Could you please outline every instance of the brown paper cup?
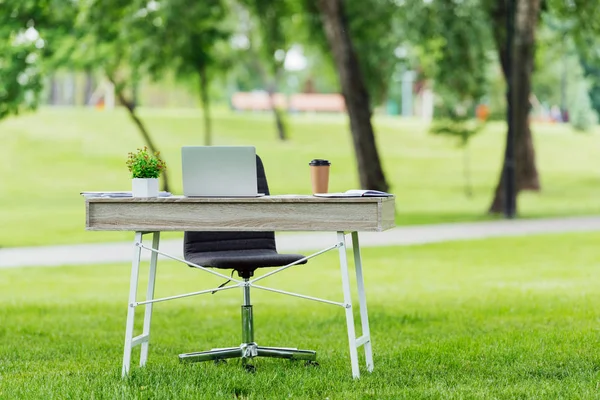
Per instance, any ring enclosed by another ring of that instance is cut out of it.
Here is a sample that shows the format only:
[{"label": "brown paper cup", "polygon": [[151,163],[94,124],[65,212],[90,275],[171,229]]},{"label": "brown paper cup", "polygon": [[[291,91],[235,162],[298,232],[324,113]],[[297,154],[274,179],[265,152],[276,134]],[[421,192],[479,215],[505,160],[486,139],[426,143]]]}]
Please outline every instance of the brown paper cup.
[{"label": "brown paper cup", "polygon": [[311,181],[313,194],[316,193],[327,193],[328,191],[329,169],[331,168],[328,166],[311,166]]},{"label": "brown paper cup", "polygon": [[316,193],[328,193],[328,188],[329,176],[330,164],[328,160],[312,160],[310,164],[310,170],[312,190],[313,194]]}]

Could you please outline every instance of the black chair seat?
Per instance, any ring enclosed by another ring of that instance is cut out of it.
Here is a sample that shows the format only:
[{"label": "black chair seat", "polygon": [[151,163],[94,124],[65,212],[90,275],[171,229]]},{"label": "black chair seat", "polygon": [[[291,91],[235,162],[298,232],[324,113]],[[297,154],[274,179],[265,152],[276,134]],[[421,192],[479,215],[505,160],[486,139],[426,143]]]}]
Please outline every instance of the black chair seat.
[{"label": "black chair seat", "polygon": [[[303,255],[295,254],[279,254],[276,250],[262,249],[249,249],[247,250],[239,250],[221,251],[205,252],[193,254],[187,254],[186,259],[191,262],[199,265],[205,267],[240,270],[253,270],[264,267],[275,267],[287,265],[303,258]],[[303,260],[300,264],[305,264],[307,260]]]}]

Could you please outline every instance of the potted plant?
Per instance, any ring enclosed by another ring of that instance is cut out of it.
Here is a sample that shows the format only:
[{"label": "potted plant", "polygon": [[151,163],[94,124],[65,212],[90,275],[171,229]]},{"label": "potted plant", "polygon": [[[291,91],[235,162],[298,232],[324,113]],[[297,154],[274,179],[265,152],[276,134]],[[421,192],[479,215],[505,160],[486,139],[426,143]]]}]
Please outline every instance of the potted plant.
[{"label": "potted plant", "polygon": [[153,154],[148,151],[147,147],[140,148],[134,153],[132,152],[128,153],[128,158],[126,164],[132,175],[132,193],[133,197],[158,197],[158,178],[162,171],[166,169],[166,163],[159,158],[159,151]]}]

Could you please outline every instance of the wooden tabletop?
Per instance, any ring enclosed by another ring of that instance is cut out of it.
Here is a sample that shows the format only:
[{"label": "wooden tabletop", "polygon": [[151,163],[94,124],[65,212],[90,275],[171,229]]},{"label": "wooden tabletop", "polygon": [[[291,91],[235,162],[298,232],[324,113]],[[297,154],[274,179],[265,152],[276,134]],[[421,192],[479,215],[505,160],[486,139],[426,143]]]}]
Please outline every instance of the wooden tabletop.
[{"label": "wooden tabletop", "polygon": [[220,198],[175,196],[150,198],[120,198],[86,197],[86,230],[168,231],[332,231],[381,231],[395,227],[395,197],[363,197],[325,198],[308,195],[281,195],[246,198]]}]

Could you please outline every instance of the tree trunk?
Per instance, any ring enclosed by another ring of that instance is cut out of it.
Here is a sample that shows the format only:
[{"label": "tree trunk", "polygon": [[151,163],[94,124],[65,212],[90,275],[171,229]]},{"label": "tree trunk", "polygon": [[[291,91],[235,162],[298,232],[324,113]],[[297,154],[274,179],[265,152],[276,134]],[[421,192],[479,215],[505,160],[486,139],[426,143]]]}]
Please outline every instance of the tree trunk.
[{"label": "tree trunk", "polygon": [[281,111],[277,106],[275,102],[274,93],[269,92],[270,106],[273,112],[275,118],[276,126],[278,134],[278,138],[283,141],[287,140],[286,130],[281,113]]},{"label": "tree trunk", "polygon": [[[275,118],[276,126],[278,134],[278,138],[284,142],[287,138],[286,129],[282,118],[281,111],[277,106],[275,99],[275,94],[277,91],[278,84],[277,84],[280,71],[276,71],[276,75],[273,79],[272,84],[268,86],[268,93],[270,102],[270,106]],[[266,81],[266,75],[265,78]]]},{"label": "tree trunk", "polygon": [[261,77],[263,87],[267,89],[271,109],[275,118],[276,127],[279,140],[287,140],[287,130],[283,120],[281,110],[278,109],[274,100],[274,93],[276,93],[278,85],[278,76],[280,73],[280,68],[276,73],[271,83],[269,85],[269,78],[265,66],[261,62],[258,55],[254,51],[251,46],[250,50],[253,56],[255,66]]},{"label": "tree trunk", "polygon": [[[109,81],[114,85],[117,96],[122,105],[127,109],[130,117],[137,127],[150,151],[153,153],[159,152],[158,151],[151,138],[144,124],[137,114],[134,103],[126,98],[121,85],[117,85],[112,77],[108,76]],[[162,190],[169,192],[169,185],[167,171],[163,169],[162,176]]]},{"label": "tree trunk", "polygon": [[50,87],[48,100],[49,104],[53,106],[58,105],[60,100],[59,99],[60,95],[59,94],[59,89],[57,79],[55,74],[53,73],[50,78]]},{"label": "tree trunk", "polygon": [[[517,193],[523,190],[540,190],[539,176],[535,163],[535,154],[532,136],[529,124],[529,116],[530,106],[529,99],[531,91],[531,77],[533,70],[535,47],[535,30],[539,19],[540,9],[540,0],[517,0],[515,23],[514,51],[511,66],[513,75],[512,90],[513,124],[515,139],[514,143],[515,153],[516,189]],[[505,79],[507,76],[506,37],[506,30],[505,23],[507,15],[507,9],[504,1],[497,1],[495,8],[491,10],[491,15],[494,26],[494,36],[499,54]],[[505,202],[504,175],[502,170],[492,203],[489,210],[490,213],[499,213],[503,211]]]},{"label": "tree trunk", "polygon": [[200,86],[200,95],[202,104],[204,125],[204,144],[209,147],[212,143],[212,126],[210,114],[210,103],[208,89],[208,79],[205,65],[199,65],[198,70]]},{"label": "tree trunk", "polygon": [[463,168],[465,183],[465,195],[469,198],[473,197],[473,192],[471,180],[470,161],[469,153],[468,142],[463,144]]},{"label": "tree trunk", "polygon": [[89,103],[93,95],[94,91],[94,84],[95,84],[93,75],[91,69],[86,69],[85,72],[84,98],[83,104],[85,105],[89,105]]},{"label": "tree trunk", "polygon": [[344,4],[342,0],[318,0],[317,2],[327,39],[331,48],[350,121],[350,125],[357,161],[360,184],[363,189],[371,189],[385,191],[389,190],[381,165],[376,145],[375,137],[371,121],[371,116],[369,96],[358,62],[358,57],[352,44],[344,9]]}]

